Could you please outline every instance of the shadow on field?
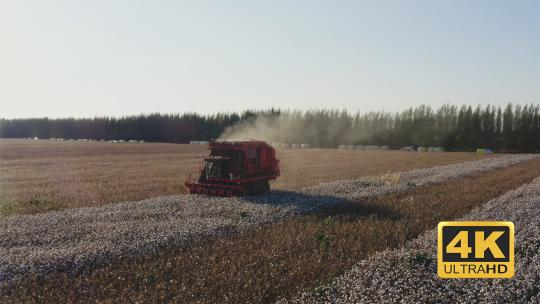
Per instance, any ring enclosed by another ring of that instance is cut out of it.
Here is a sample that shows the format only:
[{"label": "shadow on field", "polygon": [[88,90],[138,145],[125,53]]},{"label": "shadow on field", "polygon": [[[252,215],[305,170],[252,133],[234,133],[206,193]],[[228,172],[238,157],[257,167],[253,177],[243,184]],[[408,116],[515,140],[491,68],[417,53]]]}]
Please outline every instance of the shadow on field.
[{"label": "shadow on field", "polygon": [[325,195],[315,195],[283,190],[274,190],[264,195],[239,197],[239,199],[250,203],[261,204],[284,208],[291,207],[298,209],[303,214],[309,214],[324,217],[333,217],[338,216],[345,220],[349,219],[352,220],[364,217],[369,217],[375,219],[383,219],[397,220],[401,218],[399,212],[393,209],[366,201],[355,201],[340,197]]}]

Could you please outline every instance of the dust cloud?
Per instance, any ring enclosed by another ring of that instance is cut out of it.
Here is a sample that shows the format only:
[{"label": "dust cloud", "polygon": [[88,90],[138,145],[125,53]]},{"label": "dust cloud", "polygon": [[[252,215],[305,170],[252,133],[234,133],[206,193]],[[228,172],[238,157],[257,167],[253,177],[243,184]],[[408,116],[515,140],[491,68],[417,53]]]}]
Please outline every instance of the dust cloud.
[{"label": "dust cloud", "polygon": [[246,121],[240,122],[230,127],[226,128],[219,138],[222,140],[240,140],[251,139],[262,140],[272,143],[308,144],[312,147],[336,147],[341,144],[354,144],[367,141],[366,131],[354,127],[352,121],[347,116],[342,119],[321,119],[317,117],[310,118],[305,116],[300,113],[288,113],[287,115],[259,116],[253,119]]}]

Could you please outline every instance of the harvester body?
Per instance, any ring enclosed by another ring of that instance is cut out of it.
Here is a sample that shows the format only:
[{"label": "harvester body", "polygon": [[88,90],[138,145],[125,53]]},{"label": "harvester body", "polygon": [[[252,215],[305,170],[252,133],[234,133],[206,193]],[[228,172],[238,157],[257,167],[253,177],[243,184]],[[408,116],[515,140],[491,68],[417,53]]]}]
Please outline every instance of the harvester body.
[{"label": "harvester body", "polygon": [[279,161],[276,157],[275,149],[264,141],[248,140],[240,141],[211,141],[209,144],[210,155],[204,159],[204,163],[201,167],[198,180],[194,180],[190,177],[185,184],[191,194],[202,194],[218,196],[256,195],[265,193],[269,191],[269,180],[277,178],[280,174]]}]

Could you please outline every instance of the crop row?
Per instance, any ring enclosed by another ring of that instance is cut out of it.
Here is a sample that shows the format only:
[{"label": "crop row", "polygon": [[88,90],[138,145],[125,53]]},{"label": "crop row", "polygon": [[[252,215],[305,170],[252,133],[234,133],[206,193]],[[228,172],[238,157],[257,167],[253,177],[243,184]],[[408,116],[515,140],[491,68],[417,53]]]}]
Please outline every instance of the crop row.
[{"label": "crop row", "polygon": [[349,181],[335,182],[308,188],[298,192],[276,191],[261,197],[227,198],[209,198],[201,196],[189,195],[156,198],[138,202],[108,205],[103,207],[81,208],[34,215],[11,216],[0,220],[0,283],[8,284],[18,276],[72,270],[100,265],[115,259],[139,256],[157,252],[163,249],[185,246],[196,240],[275,221],[287,216],[313,212],[321,208],[357,199],[410,189],[415,187],[516,164],[537,157],[532,155],[517,155],[486,159],[458,164],[417,170]]},{"label": "crop row", "polygon": [[511,279],[440,279],[437,275],[436,241],[437,237],[437,229],[429,231],[400,249],[382,251],[362,261],[345,274],[335,279],[332,283],[318,288],[314,291],[301,293],[297,298],[282,302],[301,303],[479,303],[540,303],[540,230],[538,224],[540,220],[540,176],[532,182],[492,200],[468,214],[462,220],[496,220],[513,221],[516,230],[515,251],[515,276]]}]

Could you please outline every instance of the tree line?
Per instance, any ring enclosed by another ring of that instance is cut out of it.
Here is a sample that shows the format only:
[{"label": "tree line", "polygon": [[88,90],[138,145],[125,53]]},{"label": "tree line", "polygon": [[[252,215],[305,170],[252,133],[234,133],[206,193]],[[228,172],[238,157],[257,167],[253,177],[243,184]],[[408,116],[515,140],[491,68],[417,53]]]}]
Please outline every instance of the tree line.
[{"label": "tree line", "polygon": [[316,147],[336,147],[341,144],[366,145],[387,145],[393,148],[400,148],[404,146],[440,146],[453,151],[472,151],[478,148],[489,148],[501,152],[538,152],[540,148],[540,105],[530,104],[509,104],[503,107],[489,105],[485,106],[457,106],[447,104],[435,109],[422,105],[398,112],[360,112],[352,113],[342,110],[309,110],[305,111],[272,109],[263,111],[247,111],[240,113],[221,113],[209,115],[202,115],[194,113],[178,114],[155,114],[119,117],[73,118],[52,119],[46,118],[14,119],[0,119],[0,138],[23,138],[27,137],[77,139],[133,139],[157,142],[187,143],[191,140],[208,140],[218,138],[223,134],[251,135],[272,141],[284,143],[306,143]]}]

